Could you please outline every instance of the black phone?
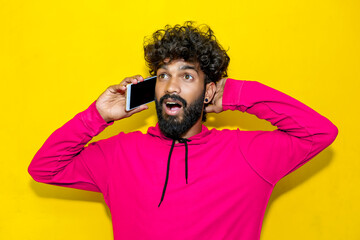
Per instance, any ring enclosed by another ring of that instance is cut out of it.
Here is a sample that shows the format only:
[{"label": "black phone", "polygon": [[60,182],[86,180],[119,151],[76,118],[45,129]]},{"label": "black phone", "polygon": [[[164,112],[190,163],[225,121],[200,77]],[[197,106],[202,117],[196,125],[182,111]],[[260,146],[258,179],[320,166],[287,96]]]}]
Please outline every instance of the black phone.
[{"label": "black phone", "polygon": [[156,76],[152,76],[154,77],[145,78],[143,82],[140,82],[136,84],[127,84],[126,101],[126,111],[129,111],[144,104],[150,103],[151,102],[155,100],[155,94]]}]

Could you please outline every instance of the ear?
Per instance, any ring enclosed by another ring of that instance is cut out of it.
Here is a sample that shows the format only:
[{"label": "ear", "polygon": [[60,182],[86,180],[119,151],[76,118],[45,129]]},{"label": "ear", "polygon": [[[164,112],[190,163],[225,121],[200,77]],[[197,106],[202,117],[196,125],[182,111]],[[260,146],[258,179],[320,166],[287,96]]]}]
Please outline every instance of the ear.
[{"label": "ear", "polygon": [[214,96],[216,90],[216,86],[214,82],[211,82],[206,84],[205,96],[204,103],[206,104],[211,103]]}]

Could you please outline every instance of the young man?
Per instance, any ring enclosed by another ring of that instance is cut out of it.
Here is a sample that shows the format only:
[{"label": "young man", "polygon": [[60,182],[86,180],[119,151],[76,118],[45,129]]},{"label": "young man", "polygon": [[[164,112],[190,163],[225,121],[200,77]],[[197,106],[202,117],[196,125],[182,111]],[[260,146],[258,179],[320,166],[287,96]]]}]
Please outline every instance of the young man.
[{"label": "young man", "polygon": [[[109,87],[88,109],[80,113],[62,127],[53,133],[38,152],[29,167],[29,172],[36,181],[57,185],[101,192],[111,212],[115,239],[259,239],[262,221],[268,200],[275,185],[281,178],[305,163],[333,142],[337,134],[337,128],[328,120],[300,102],[276,90],[254,81],[241,81],[225,78],[229,57],[216,40],[210,29],[201,30],[186,22],[184,26],[167,27],[156,32],[145,44],[145,57],[152,75],[157,75],[155,95],[158,125],[149,128],[145,135],[140,132],[122,133],[84,147],[91,139],[114,121],[119,120],[146,109],[145,105],[129,112],[125,112],[125,98],[126,84],[144,81],[140,75],[126,78],[119,84]],[[269,121],[279,129],[272,131],[209,130],[202,124],[206,111],[219,113],[226,110],[239,110]]]}]

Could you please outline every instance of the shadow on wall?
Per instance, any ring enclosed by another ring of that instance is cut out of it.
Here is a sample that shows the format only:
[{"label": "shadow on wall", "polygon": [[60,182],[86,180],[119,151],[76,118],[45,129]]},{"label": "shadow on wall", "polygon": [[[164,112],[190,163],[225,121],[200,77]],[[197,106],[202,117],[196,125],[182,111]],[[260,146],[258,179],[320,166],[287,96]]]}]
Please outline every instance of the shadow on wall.
[{"label": "shadow on wall", "polygon": [[[272,204],[278,197],[304,183],[319,172],[326,168],[331,163],[333,156],[333,152],[331,148],[327,148],[303,166],[279,181],[274,189],[265,214],[265,219]],[[271,131],[276,129],[276,127],[272,126],[268,121],[258,119],[256,116],[236,111],[227,111],[219,114],[208,114],[206,124],[207,128],[216,128],[239,129],[247,131],[252,130],[260,130]],[[37,183],[31,179],[30,186],[39,197],[61,199],[79,201],[90,201],[103,203],[108,217],[111,219],[111,215],[108,208],[105,203],[103,198],[100,193],[86,191]],[[112,126],[108,128],[92,140],[95,141],[107,138],[117,134],[120,132],[129,132],[136,131],[149,125],[156,114],[153,104],[151,104],[150,109],[142,112],[134,116],[117,122]]]},{"label": "shadow on wall", "polygon": [[268,213],[273,203],[283,194],[290,191],[295,188],[299,186],[309,180],[318,173],[330,165],[334,155],[333,151],[331,147],[324,150],[308,162],[293,172],[281,179],[276,185],[269,200],[264,219],[265,220]]},{"label": "shadow on wall", "polygon": [[45,198],[61,199],[65,200],[78,201],[86,201],[97,202],[102,203],[105,209],[107,215],[111,220],[111,214],[105,202],[101,193],[82,190],[51,185],[42,183],[38,183],[31,179],[30,183],[30,187],[35,193],[38,197]]}]

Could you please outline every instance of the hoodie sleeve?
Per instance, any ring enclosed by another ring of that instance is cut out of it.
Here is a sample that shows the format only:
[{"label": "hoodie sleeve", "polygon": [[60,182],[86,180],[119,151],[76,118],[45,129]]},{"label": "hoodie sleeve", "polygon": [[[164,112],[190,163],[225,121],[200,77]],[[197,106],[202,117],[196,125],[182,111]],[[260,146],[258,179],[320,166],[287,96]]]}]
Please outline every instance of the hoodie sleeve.
[{"label": "hoodie sleeve", "polygon": [[283,177],[299,167],[315,156],[332,143],[335,139],[338,133],[338,128],[326,118],[304,104],[293,98],[279,91],[258,82],[252,81],[243,81],[227,79],[224,90],[223,101],[223,110],[238,110],[256,115],[259,119],[265,119],[278,128],[273,131],[238,131],[239,147],[243,155],[250,165],[260,176],[273,185]]},{"label": "hoodie sleeve", "polygon": [[63,126],[55,131],[46,141],[34,157],[28,169],[29,173],[35,181],[56,185],[106,193],[108,168],[105,155],[99,145],[99,142],[90,144],[87,148],[85,146],[91,139],[111,124],[106,123],[98,112],[94,101],[88,109],[78,114]]}]

